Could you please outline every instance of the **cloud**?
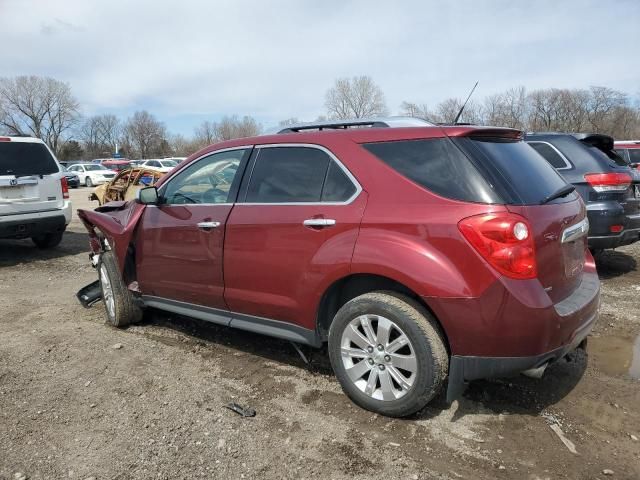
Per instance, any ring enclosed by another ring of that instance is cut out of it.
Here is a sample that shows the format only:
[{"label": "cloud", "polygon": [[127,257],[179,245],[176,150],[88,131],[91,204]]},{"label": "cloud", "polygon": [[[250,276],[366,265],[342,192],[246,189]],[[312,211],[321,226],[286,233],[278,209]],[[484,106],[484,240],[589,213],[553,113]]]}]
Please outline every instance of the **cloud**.
[{"label": "cloud", "polygon": [[520,84],[528,88],[608,86],[633,94],[639,94],[638,70],[628,61],[635,58],[640,40],[640,4],[636,1],[540,1],[535,4],[497,0],[485,2],[461,1],[457,2],[408,0],[401,2],[327,0],[323,2],[200,0],[165,1],[91,0],[0,0],[0,44],[14,48],[3,48],[0,76],[27,74],[49,75],[69,82],[88,115],[105,111],[127,113],[144,107],[167,121],[170,129],[174,120],[189,132],[185,118],[218,118],[225,114],[253,114],[268,124],[290,116],[309,120],[324,112],[324,94],[336,77],[369,74],[384,90],[391,111],[397,111],[403,99],[432,105],[449,96],[463,97],[478,79],[478,98]]}]

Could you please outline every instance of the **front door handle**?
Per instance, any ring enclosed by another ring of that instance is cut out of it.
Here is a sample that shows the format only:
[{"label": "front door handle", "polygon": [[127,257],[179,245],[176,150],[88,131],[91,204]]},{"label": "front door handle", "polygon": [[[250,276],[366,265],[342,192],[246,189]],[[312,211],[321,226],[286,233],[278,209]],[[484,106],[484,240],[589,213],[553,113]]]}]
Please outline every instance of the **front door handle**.
[{"label": "front door handle", "polygon": [[313,218],[304,220],[303,224],[304,226],[320,228],[332,226],[336,224],[336,219]]},{"label": "front door handle", "polygon": [[197,223],[197,227],[204,230],[208,230],[216,228],[220,226],[220,222],[212,221],[204,221],[206,222],[201,222]]}]

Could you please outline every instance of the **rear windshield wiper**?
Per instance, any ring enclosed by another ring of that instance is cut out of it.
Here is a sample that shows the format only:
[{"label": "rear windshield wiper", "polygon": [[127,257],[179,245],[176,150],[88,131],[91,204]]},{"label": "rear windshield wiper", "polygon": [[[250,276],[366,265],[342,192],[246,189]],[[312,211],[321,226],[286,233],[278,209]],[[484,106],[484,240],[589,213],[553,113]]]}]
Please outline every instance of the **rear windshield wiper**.
[{"label": "rear windshield wiper", "polygon": [[544,198],[540,203],[541,205],[549,202],[555,199],[567,196],[575,190],[575,185],[567,184],[557,190],[553,193]]}]

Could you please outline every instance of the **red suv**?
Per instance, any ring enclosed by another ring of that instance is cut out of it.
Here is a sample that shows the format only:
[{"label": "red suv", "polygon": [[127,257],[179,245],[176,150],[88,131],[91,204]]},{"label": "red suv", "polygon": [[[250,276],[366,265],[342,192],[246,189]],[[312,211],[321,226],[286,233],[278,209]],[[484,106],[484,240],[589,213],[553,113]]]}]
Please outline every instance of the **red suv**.
[{"label": "red suv", "polygon": [[398,120],[292,126],[279,134],[223,142],[199,151],[152,187],[141,189],[136,202],[115,202],[79,214],[87,228],[99,281],[78,292],[84,304],[103,298],[108,322],[119,327],[139,320],[146,306],[317,347],[326,342],[335,374],[348,396],[361,407],[390,416],[405,416],[420,410],[438,393],[448,377],[447,399],[454,399],[471,379],[540,372],[583,342],[598,317],[599,281],[586,242],[588,227],[583,202],[570,185],[512,129],[465,126],[396,127]]}]

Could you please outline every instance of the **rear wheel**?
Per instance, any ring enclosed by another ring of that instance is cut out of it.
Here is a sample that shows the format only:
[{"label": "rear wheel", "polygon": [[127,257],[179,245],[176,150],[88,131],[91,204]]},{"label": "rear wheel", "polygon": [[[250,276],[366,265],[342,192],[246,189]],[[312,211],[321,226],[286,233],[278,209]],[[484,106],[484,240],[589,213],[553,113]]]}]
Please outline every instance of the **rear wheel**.
[{"label": "rear wheel", "polygon": [[329,335],[329,351],[332,367],[344,391],[355,403],[363,408],[388,416],[401,417],[413,414],[424,407],[440,390],[448,370],[448,357],[443,338],[435,321],[426,309],[408,297],[389,292],[373,292],[355,298],[345,304],[337,313],[331,325]]},{"label": "rear wheel", "polygon": [[93,183],[90,177],[86,177],[85,181],[85,185],[88,187],[92,187],[93,185]]},{"label": "rear wheel", "polygon": [[55,247],[60,244],[64,232],[53,232],[32,237],[33,242],[38,248],[42,249],[46,249]]},{"label": "rear wheel", "polygon": [[126,286],[121,276],[112,252],[105,252],[101,254],[98,269],[99,279],[102,291],[102,297],[105,307],[107,322],[116,327],[121,328],[140,321],[142,317],[142,310],[135,302],[133,296]]}]

